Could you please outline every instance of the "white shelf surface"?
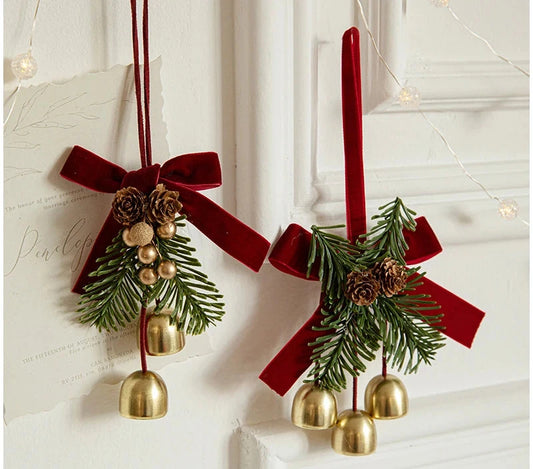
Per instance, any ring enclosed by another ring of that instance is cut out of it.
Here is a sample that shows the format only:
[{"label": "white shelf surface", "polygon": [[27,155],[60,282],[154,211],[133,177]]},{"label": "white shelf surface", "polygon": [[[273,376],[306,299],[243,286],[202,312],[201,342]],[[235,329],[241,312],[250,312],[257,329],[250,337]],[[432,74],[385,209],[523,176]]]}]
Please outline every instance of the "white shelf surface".
[{"label": "white shelf surface", "polygon": [[361,469],[388,467],[399,469],[429,468],[433,469],[492,468],[510,467],[517,469],[529,467],[529,381],[520,381],[494,386],[412,399],[407,417],[391,421],[376,421],[378,436],[378,448],[374,454],[362,457],[349,457],[338,455],[330,448],[331,431],[306,431],[293,426],[289,420],[275,420],[241,428],[241,468],[246,469],[340,469],[356,467]]}]

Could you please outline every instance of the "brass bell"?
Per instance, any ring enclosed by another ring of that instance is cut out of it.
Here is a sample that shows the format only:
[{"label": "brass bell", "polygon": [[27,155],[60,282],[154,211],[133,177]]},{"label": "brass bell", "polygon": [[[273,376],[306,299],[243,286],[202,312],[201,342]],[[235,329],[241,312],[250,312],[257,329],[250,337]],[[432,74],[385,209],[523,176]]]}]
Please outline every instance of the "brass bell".
[{"label": "brass bell", "polygon": [[375,425],[373,419],[367,412],[359,410],[355,411],[351,410],[345,410],[339,416],[335,426],[334,426],[331,438],[331,445],[334,451],[340,454],[349,456],[368,455],[375,451],[377,443],[377,438]]},{"label": "brass bell", "polygon": [[384,377],[380,375],[373,378],[368,384],[365,391],[365,409],[373,418],[380,419],[395,419],[404,416],[408,410],[408,396],[406,388],[399,378],[389,374]]},{"label": "brass bell", "polygon": [[119,410],[121,415],[126,418],[137,419],[156,419],[164,417],[167,412],[168,401],[166,385],[160,376],[154,372],[148,371],[144,372],[139,370],[129,375],[122,384],[120,392],[119,405]]},{"label": "brass bell", "polygon": [[171,310],[163,310],[157,314],[152,312],[147,314],[146,325],[146,350],[149,355],[154,356],[160,356],[169,355],[177,353],[183,349],[185,345],[185,335],[183,331],[178,330],[177,325],[177,320],[171,323]]},{"label": "brass bell", "polygon": [[322,389],[311,383],[306,383],[297,392],[294,398],[293,402],[291,415],[292,423],[301,428],[315,430],[320,430],[327,429],[335,425],[337,417],[337,406],[336,399],[332,392],[326,389]]}]

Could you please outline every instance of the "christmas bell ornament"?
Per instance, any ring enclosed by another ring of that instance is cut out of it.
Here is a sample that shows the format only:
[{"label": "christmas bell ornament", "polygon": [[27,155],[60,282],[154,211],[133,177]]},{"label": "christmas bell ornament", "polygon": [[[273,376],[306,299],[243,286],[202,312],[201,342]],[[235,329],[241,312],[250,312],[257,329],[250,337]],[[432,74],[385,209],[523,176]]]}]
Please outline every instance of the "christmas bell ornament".
[{"label": "christmas bell ornament", "polygon": [[[405,205],[399,196],[378,208],[379,213],[371,217],[373,226],[368,229],[367,224],[363,155],[363,125],[359,31],[351,27],[342,38],[342,117],[344,142],[346,222],[346,237],[330,231],[343,225],[324,227],[313,225],[310,232],[295,223],[290,224],[274,246],[269,257],[271,264],[282,272],[321,283],[320,302],[314,313],[262,371],[260,378],[273,390],[283,396],[307,369],[307,381],[319,382],[322,388],[339,392],[347,387],[347,375],[353,377],[353,394],[352,409],[341,413],[333,429],[331,444],[336,452],[347,455],[364,455],[372,453],[376,447],[376,431],[373,418],[396,418],[406,414],[408,405],[407,393],[400,381],[387,373],[388,362],[394,368],[405,373],[415,373],[421,364],[430,364],[445,343],[445,335],[467,347],[471,345],[484,313],[425,277],[418,264],[438,254],[443,249],[425,217],[414,218],[416,213]],[[366,393],[366,411],[358,410],[357,400],[358,377],[366,371],[368,363],[376,359],[381,350],[383,375],[371,381]],[[416,101],[415,90],[409,90],[412,103]]]},{"label": "christmas bell ornament", "polygon": [[331,445],[334,451],[340,454],[348,456],[369,455],[375,451],[377,443],[377,437],[375,425],[373,419],[367,412],[359,410],[355,411],[351,410],[345,410],[340,414],[334,427],[331,438]]},{"label": "christmas bell ornament", "polygon": [[137,251],[137,255],[140,262],[144,264],[150,264],[156,261],[158,256],[158,252],[155,246],[151,244],[144,246],[140,246]]},{"label": "christmas bell ornament", "polygon": [[164,310],[159,313],[148,313],[146,324],[146,349],[148,354],[154,356],[163,356],[177,353],[183,349],[185,345],[185,335],[183,331],[178,330],[177,324],[178,318],[173,322],[171,320],[171,310]]},{"label": "christmas bell ornament", "polygon": [[398,377],[388,374],[386,376],[380,375],[373,378],[368,384],[365,391],[365,409],[374,419],[395,419],[404,416],[408,410],[408,396],[406,388]]},{"label": "christmas bell ornament", "polygon": [[[88,189],[100,192],[115,193],[111,206],[111,210],[97,236],[72,290],[81,294],[77,311],[80,323],[111,332],[124,328],[138,318],[140,370],[129,376],[122,385],[120,396],[120,413],[127,418],[148,419],[163,417],[167,411],[167,388],[158,375],[148,370],[147,356],[173,353],[184,347],[184,334],[199,335],[221,320],[225,313],[222,293],[201,269],[201,264],[195,257],[190,237],[176,235],[177,228],[185,228],[187,219],[221,249],[253,270],[259,272],[271,244],[263,237],[199,192],[222,185],[219,157],[213,152],[191,153],[174,157],[162,164],[154,163],[152,157],[150,114],[149,0],[142,1],[142,66],[140,65],[141,51],[137,21],[138,0],[131,0],[133,60],[132,74],[135,91],[140,168],[129,171],[79,146],[74,146],[61,171],[61,176]],[[179,332],[166,311],[180,313]],[[152,316],[147,319],[147,308],[153,304]],[[184,192],[184,199],[180,202],[180,191]]]},{"label": "christmas bell ornament", "polygon": [[119,410],[121,415],[126,418],[137,419],[156,419],[164,417],[167,412],[168,403],[167,390],[165,383],[159,375],[150,371],[144,371],[139,370],[129,375],[122,384],[120,392],[119,405]]},{"label": "christmas bell ornament", "polygon": [[306,383],[297,392],[293,401],[291,417],[293,424],[301,428],[313,430],[322,430],[330,428],[334,425],[337,419],[337,406],[336,399],[332,392],[326,389],[321,388],[312,383]]}]

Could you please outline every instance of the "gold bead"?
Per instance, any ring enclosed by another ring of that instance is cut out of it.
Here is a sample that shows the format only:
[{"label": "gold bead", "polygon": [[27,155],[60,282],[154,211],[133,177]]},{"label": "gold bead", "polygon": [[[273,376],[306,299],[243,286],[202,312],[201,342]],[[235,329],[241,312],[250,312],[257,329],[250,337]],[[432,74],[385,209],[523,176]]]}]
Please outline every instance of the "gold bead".
[{"label": "gold bead", "polygon": [[137,255],[140,262],[144,264],[149,264],[154,263],[158,256],[158,252],[155,246],[151,244],[147,244],[149,245],[139,247],[137,251]]},{"label": "gold bead", "polygon": [[357,411],[349,410],[345,410],[340,414],[332,432],[331,439],[331,445],[334,451],[343,455],[351,456],[364,455],[369,455],[375,451],[377,443],[377,438],[375,425],[373,420],[367,412],[358,410]]},{"label": "gold bead", "polygon": [[138,275],[141,282],[145,285],[152,285],[156,283],[158,279],[158,275],[156,271],[152,268],[144,267],[145,268],[141,268]]},{"label": "gold bead", "polygon": [[133,247],[137,245],[130,239],[130,229],[128,228],[124,228],[124,229],[122,232],[122,236],[123,242],[129,247]]},{"label": "gold bead", "polygon": [[368,384],[365,391],[365,409],[373,418],[380,419],[395,419],[404,416],[408,411],[408,396],[406,388],[399,378],[389,374],[385,377],[379,375],[373,378]]},{"label": "gold bead", "polygon": [[159,375],[150,371],[136,371],[128,376],[123,382],[120,390],[119,407],[120,414],[125,418],[138,419],[156,419],[164,417],[167,412],[168,402],[167,389],[165,383]]},{"label": "gold bead", "polygon": [[165,279],[170,279],[174,278],[177,272],[177,270],[176,266],[173,261],[167,260],[163,260],[159,265],[157,269],[158,275]]},{"label": "gold bead", "polygon": [[335,423],[337,419],[337,406],[336,399],[332,392],[326,389],[322,389],[311,383],[306,383],[297,392],[293,401],[291,416],[292,423],[300,428],[316,430],[322,430],[332,427]]},{"label": "gold bead", "polygon": [[144,222],[139,222],[132,226],[129,232],[129,239],[137,246],[144,246],[150,244],[154,236],[154,232],[152,226]]},{"label": "gold bead", "polygon": [[147,314],[146,325],[146,347],[148,355],[157,356],[169,355],[177,353],[183,349],[185,345],[185,335],[183,331],[178,330],[177,325],[177,319],[171,324],[171,315],[172,311],[168,308],[156,314],[152,312]]},{"label": "gold bead", "polygon": [[164,239],[172,239],[176,233],[176,226],[174,222],[170,222],[163,225],[158,226],[156,230],[157,235],[161,238]]}]

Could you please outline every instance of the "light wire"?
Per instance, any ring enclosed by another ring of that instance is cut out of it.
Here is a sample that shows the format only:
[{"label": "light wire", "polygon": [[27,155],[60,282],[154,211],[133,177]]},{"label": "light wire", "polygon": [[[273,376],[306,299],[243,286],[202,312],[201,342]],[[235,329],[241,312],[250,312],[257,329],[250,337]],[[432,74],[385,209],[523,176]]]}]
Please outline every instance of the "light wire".
[{"label": "light wire", "polygon": [[[418,109],[416,110],[437,134],[443,142],[449,152],[453,157],[455,161],[460,168],[464,175],[479,187],[491,199],[502,203],[503,201],[500,197],[494,194],[483,184],[468,171],[462,162],[459,156],[445,136],[443,132],[436,126],[422,110]],[[374,49],[380,60],[399,87],[402,88],[399,78],[394,73],[381,53],[377,44],[374,36],[368,24],[368,21],[362,5],[361,0],[356,0],[361,16],[363,23],[371,41]],[[529,222],[518,215],[516,218],[521,221],[524,225],[529,226]],[[499,58],[506,61],[517,68],[514,64],[503,57],[501,57],[496,54]],[[491,47],[489,42],[486,43]],[[523,72],[525,70],[519,69]]]},{"label": "light wire", "polygon": [[467,25],[462,21],[452,8],[448,4],[447,8],[450,13],[455,20],[468,32],[473,36],[481,41],[485,44],[492,54],[504,62],[510,65],[523,74],[528,77],[530,77],[530,73],[524,69],[517,65],[507,58],[498,53],[487,39],[481,36],[474,31]]}]

